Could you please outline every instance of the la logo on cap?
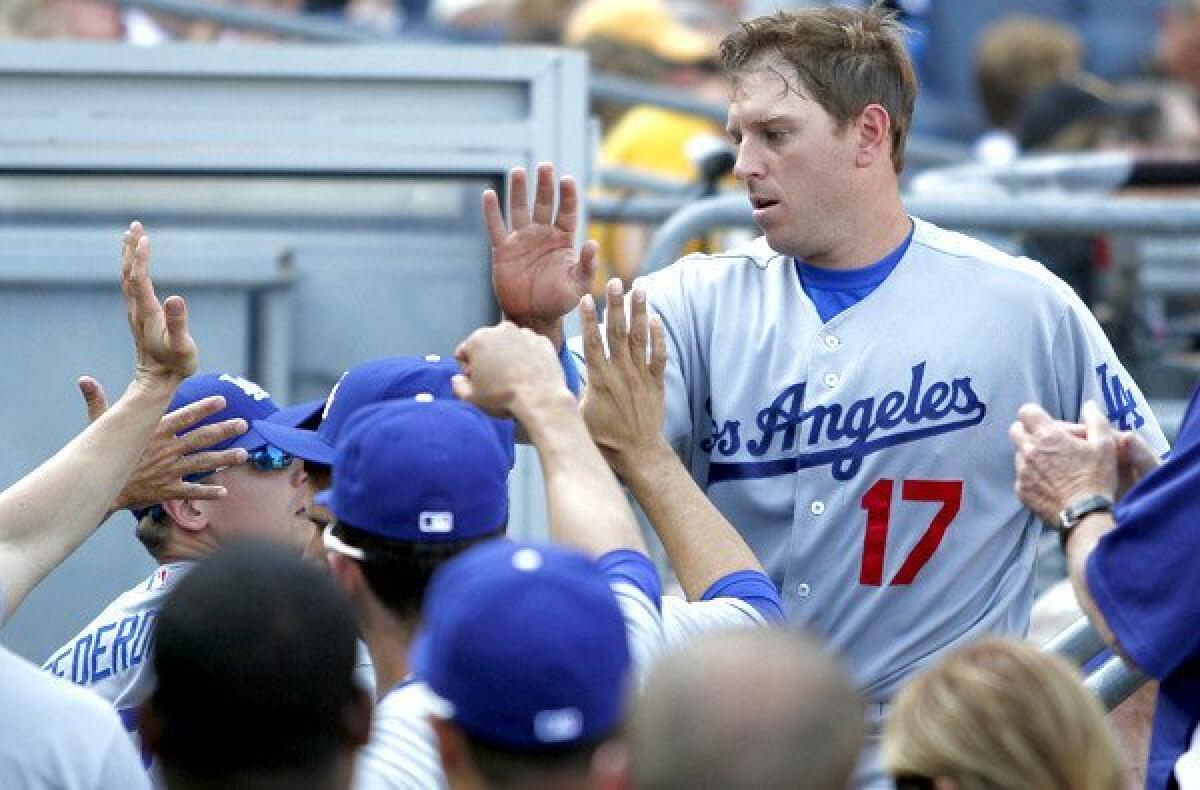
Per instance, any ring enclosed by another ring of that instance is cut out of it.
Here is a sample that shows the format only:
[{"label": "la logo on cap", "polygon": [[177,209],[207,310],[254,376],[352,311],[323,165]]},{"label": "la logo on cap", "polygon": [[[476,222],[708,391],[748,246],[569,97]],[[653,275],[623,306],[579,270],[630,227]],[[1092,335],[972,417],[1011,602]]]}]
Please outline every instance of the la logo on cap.
[{"label": "la logo on cap", "polygon": [[321,416],[323,422],[328,416],[338,391],[343,381],[349,372],[349,370],[345,370],[331,390]]},{"label": "la logo on cap", "polygon": [[270,396],[267,391],[257,384],[244,378],[227,374],[221,374],[219,380],[230,383],[237,387],[249,397],[256,401],[268,400]]}]

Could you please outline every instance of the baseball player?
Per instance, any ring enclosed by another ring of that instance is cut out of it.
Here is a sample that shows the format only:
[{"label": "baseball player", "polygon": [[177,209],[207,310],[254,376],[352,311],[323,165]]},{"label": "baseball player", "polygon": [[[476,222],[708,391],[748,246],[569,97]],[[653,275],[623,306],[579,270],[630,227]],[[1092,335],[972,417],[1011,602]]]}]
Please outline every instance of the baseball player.
[{"label": "baseball player", "polygon": [[[128,389],[112,408],[46,462],[0,494],[0,621],[7,620],[32,589],[97,529],[108,507],[138,463],[180,381],[196,369],[197,348],[188,331],[186,305],[177,295],[160,304],[149,277],[149,242],[139,223],[133,223],[123,238],[121,284],[135,351],[136,371]],[[87,692],[52,679],[7,650],[0,647],[0,733],[0,787],[140,788],[149,786],[145,772],[111,708]]]},{"label": "baseball player", "polygon": [[[325,532],[333,574],[354,599],[374,661],[380,695],[371,740],[363,752],[356,776],[358,787],[436,787],[444,784],[428,716],[435,709],[425,686],[409,677],[408,649],[428,577],[444,562],[476,544],[501,537],[508,510],[506,483],[512,442],[497,442],[493,423],[468,404],[423,394],[413,399],[375,404],[355,411],[342,430],[334,463],[333,489],[319,496],[337,519]],[[779,599],[748,548],[725,556],[717,564],[696,562],[680,572],[690,585],[715,592],[693,610],[683,603],[661,604],[661,585],[624,498],[582,423],[549,344],[532,333],[508,325],[476,332],[461,347],[459,357],[467,374],[455,378],[454,391],[498,414],[516,416],[530,435],[542,458],[552,539],[595,555],[613,588],[625,618],[635,666],[644,670],[671,640],[700,630],[778,620],[782,615]],[[692,524],[693,539],[720,543],[735,532],[710,508],[710,516]],[[664,362],[641,354],[640,381],[661,381]],[[610,403],[609,413],[619,418],[627,401]],[[655,351],[661,355],[663,343],[659,326]],[[675,523],[666,529],[682,535],[684,525]],[[677,624],[664,630],[663,617]]]},{"label": "baseball player", "polygon": [[[1027,626],[1039,523],[1017,500],[1005,429],[1022,402],[1039,402],[1056,418],[1077,421],[1083,401],[1096,399],[1116,427],[1137,431],[1158,454],[1167,448],[1156,420],[1085,305],[1042,266],[908,216],[900,199],[898,179],[916,91],[913,69],[893,22],[876,7],[863,11],[831,7],[766,17],[748,23],[723,41],[720,54],[733,79],[728,128],[739,153],[734,173],[745,182],[763,238],[719,255],[690,257],[640,283],[665,326],[669,356],[664,431],[707,494],[752,546],[781,592],[790,617],[826,638],[847,661],[869,700],[874,725],[903,681],[946,649],[987,632],[1022,634]],[[507,317],[562,344],[562,319],[594,268],[594,244],[573,252],[577,200],[573,182],[564,178],[556,216],[553,170],[542,165],[531,214],[523,171],[513,171],[508,228],[494,192],[484,193],[497,297]]]},{"label": "baseball player", "polygon": [[[138,709],[154,685],[148,652],[161,603],[177,581],[201,558],[231,541],[246,537],[265,539],[304,552],[315,528],[306,511],[312,495],[303,461],[268,444],[255,427],[279,411],[267,392],[253,382],[231,374],[193,375],[181,384],[170,405],[173,411],[220,396],[226,407],[195,423],[197,432],[237,419],[246,432],[203,448],[207,452],[227,452],[232,464],[200,478],[205,484],[222,486],[226,493],[218,499],[172,498],[139,513],[138,537],[160,564],[148,579],[118,597],[88,625],[50,656],[42,668],[54,675],[95,691],[114,705],[129,731],[136,732]],[[288,419],[304,419],[304,410],[286,412]]]}]

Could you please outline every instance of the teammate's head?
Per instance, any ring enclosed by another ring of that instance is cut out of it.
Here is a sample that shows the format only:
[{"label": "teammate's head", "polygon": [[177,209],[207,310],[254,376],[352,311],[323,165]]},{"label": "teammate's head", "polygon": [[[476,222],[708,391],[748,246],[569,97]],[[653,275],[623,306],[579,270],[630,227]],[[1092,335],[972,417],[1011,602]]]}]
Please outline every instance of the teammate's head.
[{"label": "teammate's head", "polygon": [[622,613],[602,571],[588,557],[565,549],[490,541],[447,563],[434,578],[427,596],[423,625],[413,650],[414,671],[442,701],[444,707],[433,720],[445,772],[451,787],[582,786],[587,783],[596,749],[619,733],[632,668]]},{"label": "teammate's head", "polygon": [[159,614],[152,656],[158,685],[142,711],[140,730],[145,744],[158,757],[169,788],[231,788],[277,786],[328,788],[349,786],[353,754],[365,742],[370,725],[371,701],[354,683],[356,628],[348,604],[327,576],[273,545],[247,543],[218,552],[184,577],[168,597]]},{"label": "teammate's head", "polygon": [[314,528],[306,513],[311,497],[304,460],[271,445],[257,428],[270,420],[303,421],[311,409],[291,409],[281,413],[266,391],[251,381],[227,374],[200,374],[183,381],[170,406],[170,411],[214,395],[224,396],[226,408],[197,423],[191,430],[228,419],[243,418],[250,427],[244,434],[204,448],[206,452],[241,447],[250,453],[247,461],[195,479],[225,487],[227,495],[216,500],[171,499],[140,513],[138,535],[151,554],[161,559],[196,558],[232,540],[248,537],[263,539],[301,550],[312,540]]},{"label": "teammate's head", "polygon": [[502,535],[508,516],[507,476],[510,466],[509,448],[498,437],[494,421],[472,405],[453,399],[438,399],[426,394],[413,399],[389,401],[358,409],[341,429],[334,464],[333,487],[316,498],[337,518],[326,530],[330,564],[337,579],[362,608],[377,602],[405,623],[416,622],[428,580],[442,563],[476,543]]},{"label": "teammate's head", "polygon": [[862,704],[836,660],[810,640],[792,631],[757,629],[706,636],[658,662],[634,708],[631,728],[633,785],[641,790],[683,790],[695,787],[732,787],[761,790],[803,787],[815,790],[842,790],[847,787],[859,753],[864,725]]},{"label": "teammate's head", "polygon": [[789,87],[820,106],[843,131],[853,124],[869,105],[880,105],[890,118],[890,157],[896,174],[902,170],[905,146],[915,103],[917,84],[914,67],[901,38],[902,28],[878,2],[865,10],[835,7],[783,12],[748,21],[722,41],[719,52],[725,67],[735,81],[749,73],[786,64],[797,83]]},{"label": "teammate's head", "polygon": [[1126,785],[1123,766],[1098,701],[1083,688],[1078,672],[1061,659],[1023,641],[993,638],[963,648],[911,682],[899,695],[885,729],[883,750],[884,764],[892,775],[926,783],[939,779],[962,790],[1116,790]]},{"label": "teammate's head", "polygon": [[[277,422],[257,426],[271,444],[306,459],[316,490],[324,490],[330,485],[330,472],[339,438],[352,415],[366,406],[428,394],[437,398],[454,399],[451,379],[461,371],[457,364],[433,354],[422,357],[408,356],[379,358],[366,361],[346,371],[334,387],[326,400],[319,426],[293,426]],[[507,454],[510,469],[515,459],[513,420],[494,419],[492,423]],[[333,518],[319,503],[313,509],[314,519],[323,526]]]}]

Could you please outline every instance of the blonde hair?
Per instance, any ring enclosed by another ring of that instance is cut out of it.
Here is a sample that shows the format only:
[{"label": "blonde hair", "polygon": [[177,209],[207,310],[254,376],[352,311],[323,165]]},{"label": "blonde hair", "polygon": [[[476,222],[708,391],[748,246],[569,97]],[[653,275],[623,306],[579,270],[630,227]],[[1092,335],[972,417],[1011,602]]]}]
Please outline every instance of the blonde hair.
[{"label": "blonde hair", "polygon": [[1008,127],[1015,123],[1025,101],[1036,91],[1052,83],[1070,77],[1082,68],[1083,42],[1075,30],[1051,20],[1029,15],[1013,15],[988,28],[980,39],[975,58],[975,75],[981,101],[992,126]]},{"label": "blonde hair", "polygon": [[886,768],[894,776],[944,777],[952,779],[960,790],[1123,790],[1126,782],[1123,763],[1098,701],[1082,687],[1078,672],[1059,657],[1041,652],[1031,644],[1011,639],[990,638],[963,648],[910,683],[898,696],[884,732],[883,757]]}]

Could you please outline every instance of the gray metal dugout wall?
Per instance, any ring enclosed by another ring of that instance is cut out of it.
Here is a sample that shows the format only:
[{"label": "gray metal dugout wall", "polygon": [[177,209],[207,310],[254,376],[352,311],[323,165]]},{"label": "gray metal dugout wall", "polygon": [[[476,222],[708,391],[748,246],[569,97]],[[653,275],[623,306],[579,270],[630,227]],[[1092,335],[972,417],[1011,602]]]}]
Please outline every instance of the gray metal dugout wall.
[{"label": "gray metal dugout wall", "polygon": [[[479,213],[479,193],[486,185],[502,188],[509,168],[549,160],[588,186],[587,65],[582,55],[560,51],[403,46],[170,46],[154,49],[41,42],[0,46],[0,100],[6,111],[0,130],[0,350],[9,370],[0,386],[0,484],[8,485],[62,445],[85,424],[74,378],[86,372],[98,377],[115,398],[129,377],[130,353],[115,273],[119,232],[133,217],[144,221],[153,239],[155,278],[161,293],[180,292],[188,299],[204,369],[242,373],[260,380],[281,403],[323,396],[345,368],[376,355],[449,353],[466,333],[499,317],[490,290],[486,234]],[[132,535],[132,517],[120,513],[35,592],[2,633],[6,646],[40,661],[152,566]],[[534,454],[522,451],[512,478],[512,522],[537,533],[545,522]]]}]

